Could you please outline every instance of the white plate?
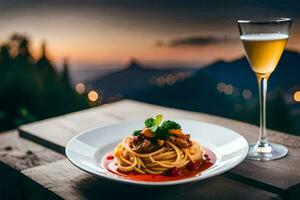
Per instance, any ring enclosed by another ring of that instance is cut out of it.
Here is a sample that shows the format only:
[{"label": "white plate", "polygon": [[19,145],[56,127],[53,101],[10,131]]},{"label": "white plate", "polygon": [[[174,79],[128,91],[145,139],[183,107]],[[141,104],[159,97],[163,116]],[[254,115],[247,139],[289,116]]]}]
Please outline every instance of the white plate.
[{"label": "white plate", "polygon": [[113,151],[114,147],[125,137],[129,135],[134,131],[143,127],[144,120],[129,122],[125,122],[104,127],[97,128],[87,131],[76,136],[69,141],[66,147],[66,154],[69,160],[76,166],[85,171],[111,180],[142,185],[172,185],[186,183],[200,180],[220,174],[236,166],[243,161],[247,154],[248,150],[248,144],[244,137],[232,130],[219,126],[207,123],[197,121],[173,119],[181,125],[184,132],[190,134],[192,139],[199,142],[203,146],[211,150],[216,155],[216,163],[208,169],[202,172],[200,176],[173,181],[155,182],[151,182],[131,180],[123,178],[106,170],[101,164],[101,161],[106,154]]}]

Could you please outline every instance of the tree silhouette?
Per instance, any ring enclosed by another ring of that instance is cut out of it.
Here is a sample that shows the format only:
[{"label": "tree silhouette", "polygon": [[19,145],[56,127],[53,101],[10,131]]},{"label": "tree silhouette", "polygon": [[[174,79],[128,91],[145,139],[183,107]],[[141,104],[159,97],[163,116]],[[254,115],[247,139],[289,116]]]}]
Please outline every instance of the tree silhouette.
[{"label": "tree silhouette", "polygon": [[32,56],[29,49],[29,42],[30,44],[28,37],[24,35],[15,33],[11,37],[9,43],[10,48],[13,54],[17,57],[21,57],[25,59],[31,60],[32,62]]},{"label": "tree silhouette", "polygon": [[0,103],[0,130],[11,129],[21,124],[78,110],[89,107],[84,97],[76,94],[70,85],[68,76],[68,67],[66,66],[61,75],[56,71],[55,65],[48,59],[46,44],[44,41],[41,47],[41,56],[37,61],[33,59],[30,49],[30,40],[26,35],[18,34],[13,34],[6,43],[2,44],[0,48],[0,90],[1,94]]},{"label": "tree silhouette", "polygon": [[1,46],[0,49],[0,72],[2,72],[6,71],[8,67],[11,63],[9,62],[11,62],[11,58],[9,52],[8,46],[5,44]]},{"label": "tree silhouette", "polygon": [[69,71],[68,60],[69,59],[65,58],[63,64],[63,70],[61,74],[62,79],[64,83],[68,86],[70,86],[70,82]]}]

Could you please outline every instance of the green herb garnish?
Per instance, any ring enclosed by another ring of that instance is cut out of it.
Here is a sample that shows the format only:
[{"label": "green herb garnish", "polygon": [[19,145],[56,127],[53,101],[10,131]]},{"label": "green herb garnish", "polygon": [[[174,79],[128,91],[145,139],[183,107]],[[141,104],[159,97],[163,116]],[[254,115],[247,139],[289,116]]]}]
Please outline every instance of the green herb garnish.
[{"label": "green herb garnish", "polygon": [[181,129],[181,126],[177,123],[173,121],[169,120],[165,121],[164,121],[161,126],[161,129],[168,131],[168,130],[175,129]]},{"label": "green herb garnish", "polygon": [[138,136],[141,132],[141,130],[135,130],[132,135],[134,136]]},{"label": "green herb garnish", "polygon": [[163,115],[157,115],[154,120],[154,118],[149,118],[146,120],[145,121],[145,127],[149,128],[152,132],[155,132],[158,128],[161,122],[163,117],[161,116]]},{"label": "green herb garnish", "polygon": [[[146,128],[150,129],[154,134],[156,139],[166,139],[171,135],[168,131],[172,129],[181,129],[181,126],[177,123],[173,121],[169,120],[165,121],[161,124],[163,118],[162,114],[158,115],[154,118],[153,117],[146,119],[144,123]],[[142,130],[136,130],[132,135],[136,136],[140,135]]]},{"label": "green herb garnish", "polygon": [[155,119],[151,117],[151,118],[146,119],[144,123],[145,125],[145,127],[150,128],[155,125]]},{"label": "green herb garnish", "polygon": [[158,139],[163,139],[164,140],[168,139],[168,138],[170,135],[168,131],[164,129],[163,130],[160,126],[156,131],[155,133],[155,137]]}]

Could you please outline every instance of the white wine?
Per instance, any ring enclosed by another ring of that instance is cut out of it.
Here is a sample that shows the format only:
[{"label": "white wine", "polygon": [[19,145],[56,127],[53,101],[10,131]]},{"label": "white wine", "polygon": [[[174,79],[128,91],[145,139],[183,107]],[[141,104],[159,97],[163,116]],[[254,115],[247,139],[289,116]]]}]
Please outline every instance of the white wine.
[{"label": "white wine", "polygon": [[241,41],[242,40],[246,53],[247,58],[250,64],[252,69],[256,74],[258,76],[264,77],[268,77],[275,69],[281,56],[287,42],[289,36],[285,34],[280,34],[274,33],[276,34],[249,34],[240,36]]},{"label": "white wine", "polygon": [[274,71],[281,57],[289,37],[292,20],[289,18],[274,18],[276,19],[252,20],[238,20],[238,25],[241,36],[240,37],[246,53],[246,56],[252,69],[256,75],[258,86],[260,109],[260,120],[259,139],[257,143],[250,143],[247,158],[252,160],[267,161],[284,157],[287,154],[288,150],[285,146],[268,142],[266,127],[266,103],[268,79],[273,71]]}]

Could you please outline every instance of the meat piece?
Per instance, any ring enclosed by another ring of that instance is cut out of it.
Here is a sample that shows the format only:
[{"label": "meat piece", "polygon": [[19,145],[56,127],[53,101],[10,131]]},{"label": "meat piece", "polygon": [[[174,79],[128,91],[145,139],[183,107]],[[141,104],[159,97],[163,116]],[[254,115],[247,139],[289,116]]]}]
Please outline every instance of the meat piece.
[{"label": "meat piece", "polygon": [[142,135],[138,135],[140,136],[130,137],[129,141],[128,139],[128,144],[130,148],[134,151],[138,153],[150,153],[155,151],[161,148],[156,143],[151,140],[147,138]]},{"label": "meat piece", "polygon": [[184,134],[177,136],[178,137],[183,138],[190,139],[190,134]]},{"label": "meat piece", "polygon": [[153,138],[154,137],[154,133],[148,128],[144,128],[141,132],[141,134],[148,138]]},{"label": "meat piece", "polygon": [[189,135],[185,135],[188,137],[185,137],[171,136],[167,139],[171,142],[177,146],[181,148],[187,148],[192,146],[192,142],[189,138]]}]

